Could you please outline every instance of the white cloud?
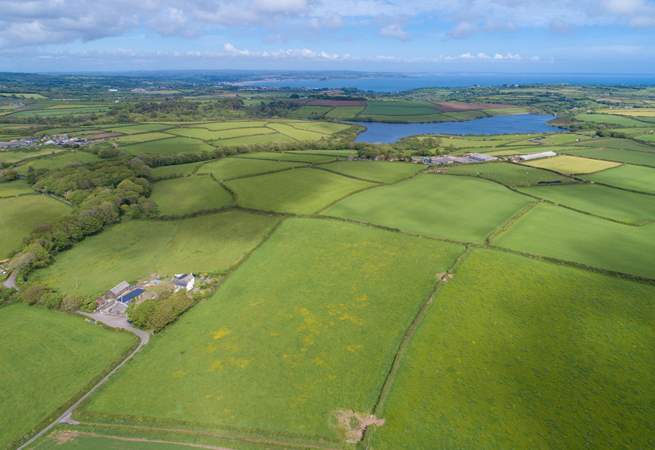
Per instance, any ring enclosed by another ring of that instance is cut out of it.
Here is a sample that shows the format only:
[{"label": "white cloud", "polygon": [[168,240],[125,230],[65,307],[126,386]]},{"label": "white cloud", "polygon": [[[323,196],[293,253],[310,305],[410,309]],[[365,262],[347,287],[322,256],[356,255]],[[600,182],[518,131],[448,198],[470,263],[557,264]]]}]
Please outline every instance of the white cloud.
[{"label": "white cloud", "polygon": [[459,38],[468,36],[477,31],[477,26],[467,21],[460,21],[452,30],[447,33],[451,37]]},{"label": "white cloud", "polygon": [[224,43],[224,49],[225,53],[223,55],[219,54],[214,56],[250,57],[253,58],[280,59],[306,59],[315,60],[340,61],[353,59],[350,54],[346,54],[332,53],[324,51],[317,51],[306,48],[295,48],[260,51],[256,51],[238,48],[231,43]]},{"label": "white cloud", "polygon": [[408,40],[409,35],[400,25],[396,24],[392,24],[382,27],[379,32],[381,36],[393,38],[398,39],[404,41]]},{"label": "white cloud", "polygon": [[[577,27],[610,25],[638,27],[655,27],[655,7],[652,0],[354,0],[61,0],[0,0],[0,47],[43,45],[77,41],[86,41],[143,29],[163,34],[196,35],[232,28],[242,29],[250,27],[287,34],[290,39],[297,35],[298,27],[305,27],[308,32],[325,27],[359,26],[363,23],[384,25],[378,32],[382,35],[403,40],[408,38],[412,21],[419,20],[424,23],[431,20],[449,27],[448,36],[458,38],[493,30],[521,30],[527,28],[566,30]],[[402,25],[398,24],[398,18],[402,18]]]}]

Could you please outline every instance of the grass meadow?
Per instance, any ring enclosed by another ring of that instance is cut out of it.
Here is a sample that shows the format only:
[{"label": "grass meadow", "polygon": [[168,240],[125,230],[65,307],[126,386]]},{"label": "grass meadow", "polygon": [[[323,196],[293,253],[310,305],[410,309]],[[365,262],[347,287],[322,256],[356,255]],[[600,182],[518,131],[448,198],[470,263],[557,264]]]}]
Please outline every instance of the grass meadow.
[{"label": "grass meadow", "polygon": [[211,144],[217,147],[222,147],[226,148],[251,145],[289,144],[295,143],[297,141],[290,137],[280,133],[268,133],[266,134],[258,134],[211,141]]},{"label": "grass meadow", "polygon": [[566,155],[560,155],[552,157],[522,163],[527,166],[551,170],[567,175],[581,174],[585,174],[597,172],[619,166],[620,164],[616,162],[604,161],[576,156]]},{"label": "grass meadow", "polygon": [[655,169],[641,166],[623,165],[623,166],[593,174],[583,177],[590,181],[606,184],[620,188],[655,194]]},{"label": "grass meadow", "polygon": [[40,225],[50,223],[70,213],[71,209],[63,203],[43,195],[25,195],[20,197],[0,198],[0,260],[8,257],[15,251],[19,250],[24,238],[28,237],[33,229]]},{"label": "grass meadow", "polygon": [[588,158],[595,158],[601,160],[611,161],[628,164],[648,166],[651,167],[655,167],[655,152],[637,151],[627,149],[605,148],[586,148],[580,147],[579,151],[578,149],[568,152],[573,155]]},{"label": "grass meadow", "polygon": [[135,337],[127,333],[113,331],[86,323],[80,317],[21,304],[13,304],[0,309],[0,379],[0,424],[0,448],[14,448],[17,441],[37,430],[63,407],[85,391],[89,384],[112,366],[136,341]]},{"label": "grass meadow", "polygon": [[152,273],[164,275],[189,272],[224,272],[243,258],[246,253],[253,249],[277,222],[277,218],[238,211],[227,211],[221,213],[171,221],[156,221],[134,220],[112,226],[102,233],[88,238],[71,249],[58,255],[54,264],[31,274],[30,280],[44,283],[62,292],[88,296],[99,295],[123,280],[135,281]]},{"label": "grass meadow", "polygon": [[9,164],[14,164],[28,159],[40,157],[48,155],[53,155],[57,153],[63,152],[64,150],[60,148],[51,147],[41,148],[37,150],[21,151],[0,151],[0,163]]},{"label": "grass meadow", "polygon": [[619,115],[588,113],[590,114],[579,114],[575,116],[575,119],[585,122],[590,122],[596,124],[602,124],[620,127],[644,127],[644,122],[627,117]]},{"label": "grass meadow", "polygon": [[624,109],[616,108],[617,109],[612,108],[612,109],[601,110],[600,112],[602,113],[616,115],[634,117],[632,116],[641,117],[655,117],[655,108],[628,108]]},{"label": "grass meadow", "polygon": [[655,152],[655,146],[644,143],[637,142],[633,140],[620,138],[600,138],[581,142],[575,145],[575,147],[593,148],[602,149],[630,150],[648,152]]},{"label": "grass meadow", "polygon": [[603,217],[632,224],[645,224],[655,220],[655,198],[649,195],[621,190],[606,186],[590,184],[574,184],[576,185],[552,186],[545,186],[529,188],[522,188],[521,192],[525,192],[564,206]]},{"label": "grass meadow", "polygon": [[62,168],[72,165],[90,163],[99,161],[98,157],[92,153],[80,151],[75,151],[71,152],[63,152],[51,157],[46,157],[33,160],[20,165],[16,169],[20,175],[25,175],[30,167],[35,170],[45,169],[50,170]]},{"label": "grass meadow", "polygon": [[564,208],[544,204],[537,206],[521,218],[507,231],[494,239],[493,244],[499,246],[522,252],[579,263],[590,267],[631,274],[648,278],[655,279],[655,267],[652,263],[652,256],[655,252],[655,224],[638,227],[617,223],[575,212]]},{"label": "grass meadow", "polygon": [[493,163],[461,165],[446,168],[446,174],[457,175],[465,175],[483,178],[513,187],[533,186],[542,183],[570,183],[575,180],[549,171],[521,165],[503,162],[493,162]]},{"label": "grass meadow", "polygon": [[361,106],[338,106],[330,110],[324,117],[339,120],[351,120],[356,119],[359,114],[365,109]]},{"label": "grass meadow", "polygon": [[432,289],[436,273],[446,271],[463,247],[420,239],[343,222],[315,219],[288,219],[223,285],[214,297],[199,304],[159,336],[85,406],[80,417],[91,420],[135,420],[159,423],[181,422],[208,429],[223,429],[282,437],[293,436],[342,442],[342,437],[335,425],[335,412],[340,409],[371,412],[405,330]]},{"label": "grass meadow", "polygon": [[205,151],[212,151],[213,147],[200,140],[181,137],[172,137],[170,138],[122,146],[121,148],[126,152],[135,156],[142,155],[171,155],[189,153],[199,153]]},{"label": "grass meadow", "polygon": [[151,199],[157,204],[159,214],[163,216],[183,216],[204,211],[221,209],[234,204],[231,194],[209,176],[198,175],[161,181],[154,184]]},{"label": "grass meadow", "polygon": [[219,160],[207,163],[199,171],[199,173],[212,175],[219,180],[227,180],[240,177],[253,175],[304,166],[305,163],[253,159],[241,158],[225,158]]},{"label": "grass meadow", "polygon": [[533,201],[529,197],[517,194],[500,185],[484,180],[457,176],[435,175],[420,175],[412,179],[389,186],[382,186],[349,197],[328,208],[323,214],[377,224],[427,236],[474,242],[481,242],[515,213]]},{"label": "grass meadow", "polygon": [[443,287],[412,341],[381,414],[386,425],[372,430],[369,448],[384,450],[441,448],[536,449],[569,448],[653,448],[655,436],[651,431],[655,413],[654,391],[655,379],[655,301],[655,287],[504,253],[480,250],[473,252],[458,268],[453,280]]},{"label": "grass meadow", "polygon": [[357,157],[357,151],[348,149],[338,150],[327,149],[325,150],[292,150],[284,152],[290,154],[303,154],[318,155],[323,156],[327,155],[335,157],[347,158],[348,157]]},{"label": "grass meadow", "polygon": [[301,214],[313,214],[332,203],[349,194],[373,185],[371,183],[350,178],[321,170],[305,168],[293,169],[295,170],[274,173],[247,178],[237,179],[226,182],[227,186],[237,194],[237,202],[240,206],[268,211],[283,212]]},{"label": "grass meadow", "polygon": [[31,186],[24,180],[20,179],[15,181],[7,182],[0,182],[0,198],[9,197],[14,197],[20,195],[34,193]]},{"label": "grass meadow", "polygon": [[323,163],[335,161],[337,159],[335,154],[329,153],[324,153],[324,154],[308,152],[261,152],[245,153],[239,156],[241,158],[266,159],[270,160],[285,161],[311,163]]},{"label": "grass meadow", "polygon": [[345,175],[381,183],[392,183],[412,176],[425,169],[424,166],[415,164],[377,161],[340,161],[323,165],[323,168],[340,173]]},{"label": "grass meadow", "polygon": [[142,124],[123,126],[119,126],[108,128],[109,131],[118,132],[126,134],[134,134],[154,132],[164,130],[171,127],[170,125],[162,124],[151,124],[146,123]]},{"label": "grass meadow", "polygon": [[161,132],[148,132],[146,133],[132,134],[128,134],[124,136],[119,137],[114,140],[120,144],[126,145],[146,142],[159,140],[166,139],[173,137],[172,135],[167,133]]},{"label": "grass meadow", "polygon": [[157,179],[188,176],[193,174],[202,166],[207,163],[206,161],[197,162],[182,164],[156,167],[152,169],[152,175]]}]

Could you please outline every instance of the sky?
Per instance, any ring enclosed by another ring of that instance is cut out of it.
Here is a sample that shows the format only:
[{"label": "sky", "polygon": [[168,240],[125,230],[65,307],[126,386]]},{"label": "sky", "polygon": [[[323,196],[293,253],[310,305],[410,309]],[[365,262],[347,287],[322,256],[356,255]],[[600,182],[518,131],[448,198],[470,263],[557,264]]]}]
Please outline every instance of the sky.
[{"label": "sky", "polygon": [[25,72],[107,71],[181,69],[346,70],[403,72],[616,73],[654,74],[655,65],[655,0],[274,0],[0,0],[0,71]]}]

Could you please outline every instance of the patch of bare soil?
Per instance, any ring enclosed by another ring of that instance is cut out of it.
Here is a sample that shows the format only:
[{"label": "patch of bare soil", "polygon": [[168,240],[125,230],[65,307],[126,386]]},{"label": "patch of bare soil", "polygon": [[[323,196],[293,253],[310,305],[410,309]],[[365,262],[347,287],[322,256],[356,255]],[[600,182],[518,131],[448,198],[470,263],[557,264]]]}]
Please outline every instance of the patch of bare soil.
[{"label": "patch of bare soil", "polygon": [[356,412],[352,410],[338,410],[336,413],[337,424],[339,428],[345,435],[346,442],[351,443],[356,443],[361,441],[366,430],[370,426],[384,426],[385,420],[374,416]]},{"label": "patch of bare soil", "polygon": [[62,445],[73,440],[74,439],[79,436],[79,432],[68,430],[64,430],[66,431],[61,431],[57,433],[52,437],[58,445]]},{"label": "patch of bare soil", "polygon": [[454,276],[455,275],[449,272],[440,272],[436,274],[436,276],[437,280],[441,282],[446,283],[451,280]]}]

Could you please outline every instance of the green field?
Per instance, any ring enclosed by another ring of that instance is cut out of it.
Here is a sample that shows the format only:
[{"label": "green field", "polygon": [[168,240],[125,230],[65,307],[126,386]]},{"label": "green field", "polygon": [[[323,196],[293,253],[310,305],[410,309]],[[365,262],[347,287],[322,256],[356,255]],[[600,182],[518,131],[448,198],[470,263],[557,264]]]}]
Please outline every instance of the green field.
[{"label": "green field", "polygon": [[607,218],[632,224],[642,224],[651,222],[655,220],[655,198],[649,195],[621,190],[606,186],[589,184],[576,184],[574,185],[552,186],[544,186],[528,188],[522,188],[521,191],[574,209]]},{"label": "green field", "polygon": [[364,106],[339,106],[330,110],[324,117],[333,119],[340,120],[356,119],[359,114],[364,110]]},{"label": "green field", "polygon": [[318,133],[320,132],[306,130],[299,127],[296,127],[294,123],[282,123],[271,122],[267,126],[272,129],[280,133],[290,137],[297,141],[313,141],[321,139],[327,135],[327,133]]},{"label": "green field", "polygon": [[109,108],[105,106],[88,106],[90,107],[74,108],[57,108],[53,109],[51,108],[19,111],[11,115],[12,117],[23,118],[47,118],[52,117],[54,118],[64,116],[77,116],[103,113],[109,110]]},{"label": "green field", "polygon": [[55,263],[47,268],[34,273],[29,279],[42,282],[63,292],[84,295],[98,295],[123,280],[133,281],[153,273],[164,275],[191,272],[223,272],[235,264],[249,251],[256,246],[277,221],[273,217],[236,211],[229,211],[221,213],[174,221],[156,221],[134,220],[115,225],[98,235],[90,237],[71,249],[58,255]]},{"label": "green field", "polygon": [[617,115],[599,114],[592,114],[579,114],[575,116],[575,119],[585,122],[590,122],[596,124],[603,124],[620,127],[644,127],[644,122],[639,121],[631,118]]},{"label": "green field", "polygon": [[160,131],[171,127],[169,125],[161,124],[137,124],[139,125],[119,126],[108,128],[106,128],[110,131],[118,132],[126,134],[133,134],[153,132]]},{"label": "green field", "polygon": [[0,374],[0,424],[0,448],[14,448],[17,441],[36,431],[66,405],[81,395],[92,382],[112,366],[135,342],[135,338],[129,334],[115,331],[85,323],[80,317],[21,304],[15,304],[0,309]]},{"label": "green field", "polygon": [[603,161],[576,156],[564,155],[560,155],[554,157],[546,158],[522,163],[525,165],[537,168],[547,169],[556,171],[566,175],[581,174],[587,174],[597,172],[619,166],[617,162]]},{"label": "green field", "polygon": [[491,180],[513,187],[533,186],[542,183],[570,183],[575,181],[569,178],[552,172],[531,167],[503,162],[493,162],[493,163],[461,165],[446,168],[446,174],[473,176]]},{"label": "green field", "polygon": [[599,112],[607,114],[620,115],[625,116],[648,117],[655,117],[655,108],[629,108],[625,109],[608,109],[600,111]]},{"label": "green field", "polygon": [[214,131],[231,129],[246,128],[253,128],[262,127],[266,126],[267,122],[262,120],[252,120],[250,121],[234,121],[212,122],[209,123],[195,124],[199,127],[208,129]]},{"label": "green field", "polygon": [[655,167],[655,152],[636,151],[611,148],[586,148],[580,147],[580,151],[576,149],[569,152],[570,154],[581,157],[594,158],[601,160],[614,161],[629,164],[643,165],[653,167]]},{"label": "green field", "polygon": [[296,129],[308,131],[321,134],[332,134],[347,130],[352,126],[344,124],[329,122],[319,122],[315,121],[313,122],[289,122],[289,125]]},{"label": "green field", "polygon": [[119,137],[114,140],[120,144],[127,145],[132,144],[146,142],[171,138],[171,134],[160,132],[148,132],[146,133],[132,134],[128,134],[124,136]]},{"label": "green field", "polygon": [[273,133],[271,134],[258,134],[219,140],[211,141],[212,145],[219,147],[228,147],[258,145],[285,144],[291,144],[297,142],[295,139],[280,133]]},{"label": "green field", "polygon": [[25,175],[31,166],[35,170],[44,169],[51,170],[65,167],[76,164],[82,164],[96,162],[100,159],[94,154],[82,151],[74,151],[70,152],[60,153],[51,157],[45,157],[33,160],[20,165],[17,168],[18,174]]},{"label": "green field", "polygon": [[369,448],[394,450],[439,448],[453,449],[653,448],[655,437],[651,431],[655,413],[654,391],[655,381],[655,314],[655,287],[507,254],[476,250],[461,265],[452,281],[441,290],[413,339],[381,415],[386,421],[383,427],[373,429]]},{"label": "green field", "polygon": [[435,281],[435,273],[446,271],[462,248],[456,246],[340,222],[314,219],[288,219],[224,284],[214,297],[201,303],[162,333],[89,403],[80,414],[81,418],[97,421],[132,420],[169,424],[181,422],[209,429],[224,429],[281,436],[297,436],[338,442],[342,439],[334,424],[336,410],[371,411],[404,332],[429,294]]},{"label": "green field", "polygon": [[45,99],[46,97],[40,94],[36,93],[25,93],[5,92],[0,92],[0,96],[11,97],[15,97],[27,99]]},{"label": "green field", "polygon": [[360,115],[361,117],[380,116],[422,116],[435,114],[439,114],[440,112],[434,105],[427,103],[422,103],[402,100],[396,101],[374,100],[367,102],[367,105],[364,110]]},{"label": "green field", "polygon": [[610,185],[625,189],[633,190],[648,193],[655,194],[655,169],[640,166],[624,165],[623,166],[593,174],[585,176],[584,178],[591,181]]},{"label": "green field", "polygon": [[14,164],[28,159],[35,158],[47,155],[53,155],[61,152],[65,150],[59,148],[55,148],[49,147],[47,148],[41,148],[36,150],[22,151],[0,151],[0,163],[10,164]]},{"label": "green field", "polygon": [[9,182],[0,182],[0,198],[7,197],[12,197],[20,195],[34,193],[30,185],[24,180],[16,180]]},{"label": "green field", "polygon": [[632,274],[655,279],[655,267],[652,262],[652,256],[655,252],[655,224],[638,227],[620,224],[551,205],[539,205],[518,220],[509,230],[493,241],[495,245],[533,254],[579,263],[591,267]]},{"label": "green field", "polygon": [[632,150],[646,152],[655,152],[655,146],[644,143],[637,142],[629,139],[615,138],[599,138],[587,141],[576,144],[573,149],[581,147],[588,148],[607,149],[628,150]]},{"label": "green field", "polygon": [[301,162],[308,163],[322,163],[334,161],[337,159],[335,154],[331,153],[314,153],[306,151],[307,152],[261,152],[245,153],[238,156],[241,158],[246,158],[263,159],[283,161]]},{"label": "green field", "polygon": [[319,155],[323,156],[327,155],[344,158],[357,156],[357,150],[342,149],[344,150],[335,150],[327,149],[325,150],[293,150],[287,151],[284,153],[293,154],[302,154]]},{"label": "green field", "polygon": [[368,182],[357,180],[321,170],[302,168],[253,177],[233,180],[226,183],[230,189],[236,192],[237,201],[240,206],[268,211],[285,212],[301,214],[309,214],[316,213],[323,208],[345,196],[358,190],[371,186]]},{"label": "green field", "polygon": [[199,153],[212,151],[213,147],[199,140],[195,139],[180,137],[171,138],[123,146],[123,150],[133,155],[171,155],[189,153]]},{"label": "green field", "polygon": [[157,204],[159,214],[163,216],[182,216],[203,211],[217,210],[232,205],[233,201],[231,194],[209,176],[192,176],[160,181],[154,184],[151,199]]},{"label": "green field", "polygon": [[70,213],[70,208],[63,203],[43,195],[26,195],[18,197],[0,199],[0,259],[6,258],[13,252],[19,250],[24,238],[28,237],[32,230],[40,225],[50,223]]},{"label": "green field", "polygon": [[301,118],[319,119],[323,118],[326,114],[326,113],[330,112],[333,108],[329,106],[312,106],[304,105],[297,109],[291,111],[288,116],[291,118],[303,119]]},{"label": "green field", "polygon": [[199,173],[210,174],[219,180],[228,180],[234,178],[253,175],[281,170],[305,165],[305,163],[264,160],[240,158],[226,158],[207,163],[199,171]]},{"label": "green field", "polygon": [[205,164],[205,160],[200,162],[174,165],[166,166],[156,167],[152,169],[152,175],[156,178],[160,179],[164,178],[168,178],[186,176],[190,175],[196,172],[198,168]]},{"label": "green field", "polygon": [[340,173],[345,175],[383,183],[392,183],[412,176],[424,169],[424,166],[408,163],[387,162],[377,161],[340,161],[320,166],[326,169]]},{"label": "green field", "polygon": [[226,139],[253,135],[274,134],[275,131],[265,127],[248,127],[246,128],[240,128],[215,131],[203,128],[177,128],[169,131],[170,133],[182,136],[204,140],[211,140]]},{"label": "green field", "polygon": [[[112,430],[108,432],[105,428],[85,430],[84,426],[77,425],[72,427],[66,427],[60,426],[44,438],[29,448],[33,450],[50,450],[54,449],[63,450],[187,450],[195,448],[222,449],[230,448],[235,442],[231,440],[212,437],[197,437],[184,434],[164,433],[154,435],[133,430],[129,435],[122,430]],[[244,444],[239,441],[238,450],[265,450],[272,448],[269,446],[261,446],[253,444]],[[167,442],[166,438],[173,439]],[[161,434],[165,434],[162,440]]]},{"label": "green field", "polygon": [[324,214],[377,224],[402,230],[436,237],[475,242],[481,242],[515,213],[533,200],[528,197],[517,194],[498,184],[483,180],[458,176],[434,175],[420,175],[412,179],[390,186],[379,187],[348,197],[326,210]]}]

